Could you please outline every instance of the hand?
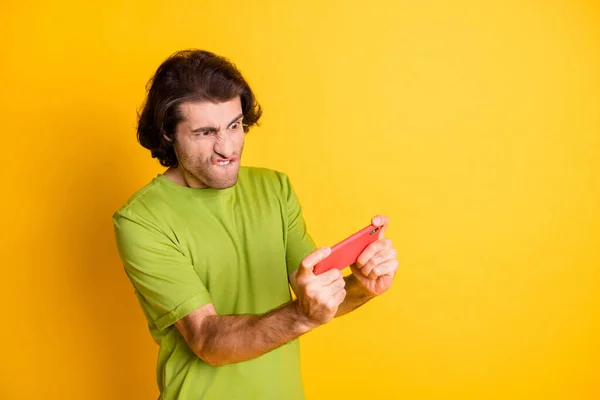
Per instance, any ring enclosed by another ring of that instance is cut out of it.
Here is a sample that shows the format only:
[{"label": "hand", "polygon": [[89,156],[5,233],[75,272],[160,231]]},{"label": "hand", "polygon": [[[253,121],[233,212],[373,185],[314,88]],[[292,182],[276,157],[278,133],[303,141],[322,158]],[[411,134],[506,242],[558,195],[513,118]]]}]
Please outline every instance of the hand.
[{"label": "hand", "polygon": [[300,312],[309,320],[309,324],[313,327],[327,323],[336,315],[339,306],[344,300],[346,293],[344,288],[345,284],[341,271],[335,268],[319,275],[313,274],[313,269],[316,264],[330,255],[331,249],[326,247],[314,251],[305,257],[301,263],[296,276],[296,283],[298,287],[297,302]]},{"label": "hand", "polygon": [[370,244],[361,254],[358,258],[357,262],[351,266],[352,273],[367,291],[374,295],[379,295],[388,290],[391,286],[396,272],[398,268],[397,254],[395,249],[393,248],[391,239],[384,238],[384,234],[389,224],[389,218],[381,215],[373,218],[372,223],[374,226],[381,227],[377,241]]}]

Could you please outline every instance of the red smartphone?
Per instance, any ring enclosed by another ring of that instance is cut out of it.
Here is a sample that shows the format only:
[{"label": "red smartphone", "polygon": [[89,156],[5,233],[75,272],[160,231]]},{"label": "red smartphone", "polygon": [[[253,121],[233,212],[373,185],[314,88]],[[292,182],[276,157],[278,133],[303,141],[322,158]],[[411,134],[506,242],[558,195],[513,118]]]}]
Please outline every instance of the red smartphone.
[{"label": "red smartphone", "polygon": [[373,242],[377,240],[380,228],[373,225],[369,225],[358,232],[345,239],[331,248],[331,254],[319,263],[315,265],[313,272],[317,275],[325,272],[333,268],[336,268],[341,270],[356,262],[361,253]]}]

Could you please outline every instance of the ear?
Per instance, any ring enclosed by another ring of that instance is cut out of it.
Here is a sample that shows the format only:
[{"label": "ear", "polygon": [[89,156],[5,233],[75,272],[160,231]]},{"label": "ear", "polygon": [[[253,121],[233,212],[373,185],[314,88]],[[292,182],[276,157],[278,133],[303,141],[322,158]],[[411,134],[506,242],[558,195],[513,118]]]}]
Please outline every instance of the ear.
[{"label": "ear", "polygon": [[170,143],[173,143],[174,142],[172,138],[170,137],[165,133],[163,133],[163,136],[166,141]]}]

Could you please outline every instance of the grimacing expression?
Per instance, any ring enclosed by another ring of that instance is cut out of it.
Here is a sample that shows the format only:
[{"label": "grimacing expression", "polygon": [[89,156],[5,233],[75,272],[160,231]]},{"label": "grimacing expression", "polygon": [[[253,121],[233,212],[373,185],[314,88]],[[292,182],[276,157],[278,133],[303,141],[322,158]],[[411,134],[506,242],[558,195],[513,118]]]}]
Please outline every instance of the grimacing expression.
[{"label": "grimacing expression", "polygon": [[177,126],[175,133],[174,150],[178,160],[180,172],[188,178],[193,180],[196,187],[222,189],[229,188],[237,183],[245,136],[242,121],[243,117],[240,96],[223,103],[201,102],[185,102],[180,105],[180,110],[184,118]]}]

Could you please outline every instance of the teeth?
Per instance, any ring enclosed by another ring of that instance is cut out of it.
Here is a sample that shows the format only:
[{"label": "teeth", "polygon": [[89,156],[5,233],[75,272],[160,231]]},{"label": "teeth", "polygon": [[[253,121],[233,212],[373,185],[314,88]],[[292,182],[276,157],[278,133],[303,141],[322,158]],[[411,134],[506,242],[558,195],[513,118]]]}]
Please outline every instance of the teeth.
[{"label": "teeth", "polygon": [[226,161],[224,162],[218,162],[217,164],[220,166],[228,165],[230,162],[231,161]]}]

